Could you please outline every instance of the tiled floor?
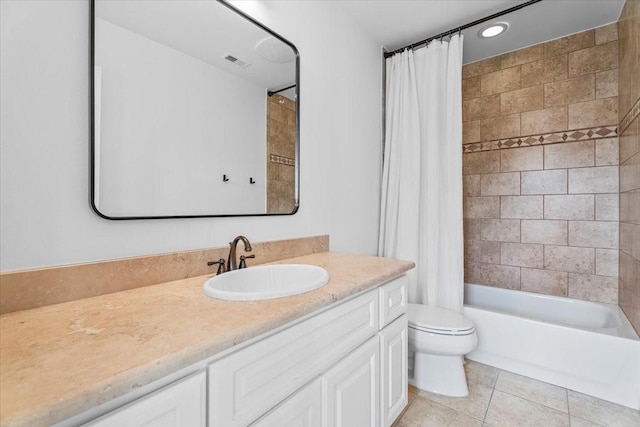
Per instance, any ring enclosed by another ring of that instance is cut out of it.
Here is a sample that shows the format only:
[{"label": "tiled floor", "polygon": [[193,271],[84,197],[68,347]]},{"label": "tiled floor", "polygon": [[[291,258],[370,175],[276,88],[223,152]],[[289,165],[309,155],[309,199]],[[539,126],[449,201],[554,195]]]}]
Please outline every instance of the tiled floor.
[{"label": "tiled floor", "polygon": [[445,426],[450,427],[467,426],[471,427],[536,426],[552,427],[557,426],[586,427],[595,426],[640,427],[640,412],[560,387],[467,360],[465,366],[469,389],[469,396],[464,398],[445,397],[409,387],[409,403],[405,411],[392,427]]}]

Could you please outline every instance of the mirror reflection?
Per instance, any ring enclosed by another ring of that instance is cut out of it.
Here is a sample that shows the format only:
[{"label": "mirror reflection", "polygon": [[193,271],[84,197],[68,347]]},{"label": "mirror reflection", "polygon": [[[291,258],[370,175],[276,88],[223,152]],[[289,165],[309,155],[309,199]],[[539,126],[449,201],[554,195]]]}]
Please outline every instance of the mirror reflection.
[{"label": "mirror reflection", "polygon": [[93,5],[93,91],[92,202],[97,213],[110,219],[169,217],[292,214],[297,210],[298,190],[298,55],[293,45],[224,3],[212,0],[94,0]]}]

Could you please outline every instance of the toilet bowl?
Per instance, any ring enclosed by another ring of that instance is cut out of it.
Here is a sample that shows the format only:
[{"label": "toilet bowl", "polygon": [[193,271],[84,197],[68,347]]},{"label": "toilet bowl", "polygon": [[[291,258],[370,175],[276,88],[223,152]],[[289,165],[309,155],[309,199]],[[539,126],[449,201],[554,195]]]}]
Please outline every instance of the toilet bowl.
[{"label": "toilet bowl", "polygon": [[[476,348],[477,344],[477,337],[473,322],[458,313],[443,308],[418,304],[408,304],[408,344],[410,356],[409,364],[410,368],[409,383],[420,389],[444,395],[459,397],[468,396],[468,389],[463,364],[463,356]],[[411,353],[413,353],[413,368],[411,376]]]}]

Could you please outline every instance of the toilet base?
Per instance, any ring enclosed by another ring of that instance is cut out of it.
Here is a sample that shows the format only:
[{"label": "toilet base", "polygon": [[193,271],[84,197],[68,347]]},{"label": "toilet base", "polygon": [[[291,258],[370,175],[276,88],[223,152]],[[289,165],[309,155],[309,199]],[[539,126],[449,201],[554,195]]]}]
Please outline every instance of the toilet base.
[{"label": "toilet base", "polygon": [[414,361],[413,378],[409,378],[409,383],[419,389],[447,396],[456,397],[465,397],[469,395],[462,356],[450,356],[436,355],[414,352]]}]

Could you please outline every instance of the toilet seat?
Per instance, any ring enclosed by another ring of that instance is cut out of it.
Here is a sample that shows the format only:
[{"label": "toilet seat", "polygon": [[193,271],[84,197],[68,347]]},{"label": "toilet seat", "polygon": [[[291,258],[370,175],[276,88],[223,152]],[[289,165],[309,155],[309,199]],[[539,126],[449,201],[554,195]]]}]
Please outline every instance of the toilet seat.
[{"label": "toilet seat", "polygon": [[439,307],[422,305],[423,304],[408,304],[408,320],[409,328],[416,330],[439,335],[461,336],[475,333],[475,328],[473,322],[461,315],[450,310]]}]

